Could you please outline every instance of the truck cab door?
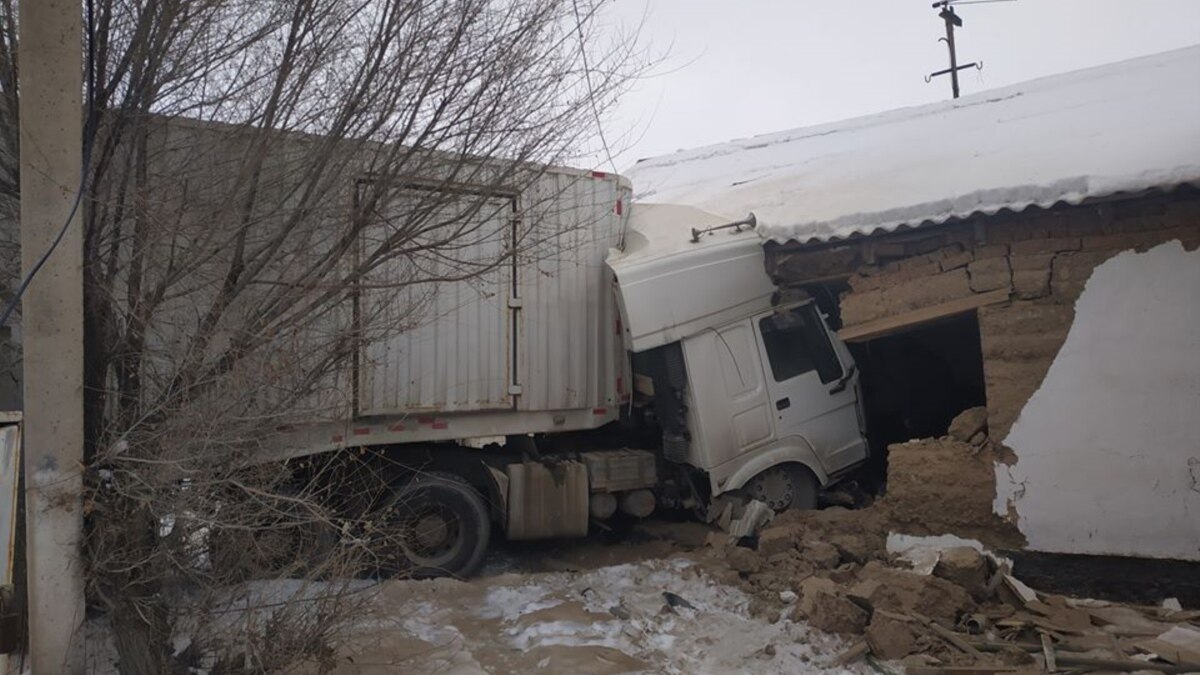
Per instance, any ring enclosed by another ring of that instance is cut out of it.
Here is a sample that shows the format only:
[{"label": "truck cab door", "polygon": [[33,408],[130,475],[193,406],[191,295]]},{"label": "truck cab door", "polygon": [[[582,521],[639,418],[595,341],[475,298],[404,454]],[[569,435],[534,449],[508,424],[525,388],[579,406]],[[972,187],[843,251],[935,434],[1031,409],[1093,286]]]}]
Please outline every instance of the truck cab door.
[{"label": "truck cab door", "polygon": [[766,372],[776,437],[799,436],[807,440],[816,453],[826,472],[831,474],[866,458],[867,446],[861,432],[857,396],[857,372],[847,349],[838,349],[814,302],[755,316],[755,324]]}]

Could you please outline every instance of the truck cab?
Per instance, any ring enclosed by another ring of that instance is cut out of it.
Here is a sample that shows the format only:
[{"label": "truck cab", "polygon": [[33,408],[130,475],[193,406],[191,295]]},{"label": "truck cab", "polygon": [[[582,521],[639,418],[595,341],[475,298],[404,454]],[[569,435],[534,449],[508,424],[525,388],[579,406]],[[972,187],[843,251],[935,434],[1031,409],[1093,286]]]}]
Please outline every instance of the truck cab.
[{"label": "truck cab", "polygon": [[742,489],[776,509],[815,506],[816,492],[867,459],[856,364],[811,298],[779,304],[779,294],[764,270],[761,239],[746,227],[723,228],[722,218],[687,206],[640,204],[635,207],[623,250],[611,252],[607,263],[615,276],[627,347],[634,356],[635,383],[642,396],[652,397],[663,433],[663,457],[703,472],[710,497]]}]

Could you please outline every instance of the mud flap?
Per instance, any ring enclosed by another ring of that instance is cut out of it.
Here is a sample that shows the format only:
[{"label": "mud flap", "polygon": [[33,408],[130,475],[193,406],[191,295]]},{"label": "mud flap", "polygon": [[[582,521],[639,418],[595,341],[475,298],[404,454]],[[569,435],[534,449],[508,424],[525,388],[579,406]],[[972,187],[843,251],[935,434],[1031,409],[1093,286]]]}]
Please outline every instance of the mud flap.
[{"label": "mud flap", "polygon": [[582,537],[588,533],[588,478],[586,465],[581,462],[562,462],[550,467],[532,462],[507,465],[508,482],[506,534],[510,540],[526,540],[562,537]]},{"label": "mud flap", "polygon": [[509,479],[506,473],[485,464],[487,471],[492,483],[491,487],[492,501],[492,520],[501,525],[505,525],[507,520],[509,489]]}]

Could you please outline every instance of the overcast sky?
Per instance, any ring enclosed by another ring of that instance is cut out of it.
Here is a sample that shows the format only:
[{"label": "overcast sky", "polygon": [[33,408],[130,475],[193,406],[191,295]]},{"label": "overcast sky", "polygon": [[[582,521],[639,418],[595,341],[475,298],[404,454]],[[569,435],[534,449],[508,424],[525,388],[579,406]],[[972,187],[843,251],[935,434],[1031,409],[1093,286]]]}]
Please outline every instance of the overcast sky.
[{"label": "overcast sky", "polygon": [[[923,76],[948,66],[943,23],[926,0],[614,0],[607,18],[614,25],[642,25],[642,37],[654,50],[670,52],[655,76],[640,80],[605,125],[617,168],[627,169],[636,159],[728,140],[950,98],[950,83],[945,75],[927,84]],[[1043,76],[1200,43],[1200,0],[1017,0],[959,7],[965,25],[955,33],[960,63],[983,61],[983,71],[962,71],[963,95]]]}]

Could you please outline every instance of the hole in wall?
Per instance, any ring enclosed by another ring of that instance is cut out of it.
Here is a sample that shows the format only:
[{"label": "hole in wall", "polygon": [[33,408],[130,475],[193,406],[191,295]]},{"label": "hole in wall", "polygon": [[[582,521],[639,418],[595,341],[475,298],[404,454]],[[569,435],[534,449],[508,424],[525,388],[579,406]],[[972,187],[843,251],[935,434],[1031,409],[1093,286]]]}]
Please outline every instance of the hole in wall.
[{"label": "hole in wall", "polygon": [[979,326],[975,311],[908,328],[869,340],[848,344],[860,368],[868,439],[871,447],[871,459],[861,472],[860,480],[867,489],[879,492],[886,480],[888,445],[913,439],[944,436],[954,416],[966,409],[987,404]]}]

